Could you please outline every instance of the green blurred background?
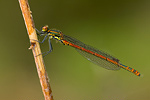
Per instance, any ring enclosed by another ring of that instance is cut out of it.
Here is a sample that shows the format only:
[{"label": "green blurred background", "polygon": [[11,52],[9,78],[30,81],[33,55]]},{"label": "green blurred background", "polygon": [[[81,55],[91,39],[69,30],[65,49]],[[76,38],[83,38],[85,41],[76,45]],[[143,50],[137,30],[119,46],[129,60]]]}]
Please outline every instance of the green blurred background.
[{"label": "green blurred background", "polygon": [[[67,0],[29,0],[36,28],[40,29],[45,24],[49,25],[49,27],[59,29],[65,34],[76,38],[87,44],[91,45],[117,57],[122,63],[138,70],[142,74],[142,78],[122,69],[119,71],[113,71],[102,68],[90,62],[80,55],[74,48],[57,43],[52,39],[53,52],[44,58],[47,71],[49,77],[53,95],[55,100],[150,100],[150,51],[150,6],[150,1],[146,0]],[[1,49],[0,56],[0,100],[44,100],[39,81],[32,53],[32,51],[27,49],[30,47],[29,40],[19,4],[17,0],[0,0],[0,28],[1,26],[0,33],[1,33],[0,40]],[[46,43],[41,45],[43,51],[48,51],[47,41]]]}]

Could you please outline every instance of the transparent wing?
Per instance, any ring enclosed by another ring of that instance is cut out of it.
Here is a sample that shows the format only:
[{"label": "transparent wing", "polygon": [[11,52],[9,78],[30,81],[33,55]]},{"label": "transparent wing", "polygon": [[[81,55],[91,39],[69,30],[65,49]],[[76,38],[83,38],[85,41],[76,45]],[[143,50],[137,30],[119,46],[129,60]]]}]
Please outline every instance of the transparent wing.
[{"label": "transparent wing", "polygon": [[[91,54],[91,53],[86,52],[76,48],[77,51],[83,56],[92,62],[104,68],[111,70],[118,70],[122,67],[119,67],[119,66],[112,63],[106,60]],[[81,47],[87,50],[89,50],[93,52],[101,55],[117,62],[118,62],[120,61],[116,58],[104,52],[93,47],[89,45],[87,45],[80,41],[76,39],[66,35],[63,35],[63,39],[71,43]]]}]

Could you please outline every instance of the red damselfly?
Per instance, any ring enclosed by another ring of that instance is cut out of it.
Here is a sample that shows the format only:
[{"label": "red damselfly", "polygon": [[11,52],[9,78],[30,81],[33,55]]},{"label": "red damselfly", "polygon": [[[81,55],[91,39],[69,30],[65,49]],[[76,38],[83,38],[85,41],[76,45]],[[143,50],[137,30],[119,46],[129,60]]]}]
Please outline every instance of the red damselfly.
[{"label": "red damselfly", "polygon": [[59,41],[65,45],[68,45],[74,47],[79,53],[92,62],[104,68],[111,70],[120,70],[118,69],[122,68],[129,71],[130,72],[134,73],[135,75],[140,76],[140,73],[134,69],[130,67],[124,65],[120,63],[118,59],[104,52],[84,43],[74,38],[64,34],[60,31],[59,30],[49,29],[47,25],[43,27],[42,26],[42,30],[41,32],[37,30],[38,31],[38,35],[43,36],[43,35],[45,36],[43,40],[41,41],[43,42],[38,41],[39,43],[43,43],[46,39],[47,38],[48,38],[49,44],[49,50],[44,56],[51,52],[52,51],[52,47],[50,39],[51,39],[51,38],[56,40]]}]

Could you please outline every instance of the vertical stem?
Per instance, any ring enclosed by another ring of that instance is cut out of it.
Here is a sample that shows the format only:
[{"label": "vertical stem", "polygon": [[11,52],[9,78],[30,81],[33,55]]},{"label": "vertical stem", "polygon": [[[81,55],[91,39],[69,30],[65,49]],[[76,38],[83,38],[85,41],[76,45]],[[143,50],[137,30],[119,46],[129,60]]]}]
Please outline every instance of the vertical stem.
[{"label": "vertical stem", "polygon": [[[33,55],[35,60],[36,66],[38,73],[38,74],[40,81],[42,89],[45,99],[46,100],[53,100],[52,92],[50,86],[47,74],[45,68],[44,62],[42,57],[43,56],[38,54],[41,54],[40,46],[38,42],[37,42],[33,40],[37,40],[37,37],[33,20],[30,9],[28,2],[28,0],[18,0],[21,8],[22,13],[25,23],[28,33],[31,44],[30,48],[28,49],[32,49]],[[40,56],[35,56],[38,55]]]}]

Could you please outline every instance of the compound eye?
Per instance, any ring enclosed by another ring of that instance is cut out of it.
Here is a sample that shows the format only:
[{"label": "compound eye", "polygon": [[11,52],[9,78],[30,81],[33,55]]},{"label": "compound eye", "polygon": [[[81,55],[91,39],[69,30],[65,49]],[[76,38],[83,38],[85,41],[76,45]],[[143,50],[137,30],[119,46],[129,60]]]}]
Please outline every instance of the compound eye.
[{"label": "compound eye", "polygon": [[42,31],[45,32],[49,31],[48,30],[48,25],[44,25],[46,26],[42,27]]}]

